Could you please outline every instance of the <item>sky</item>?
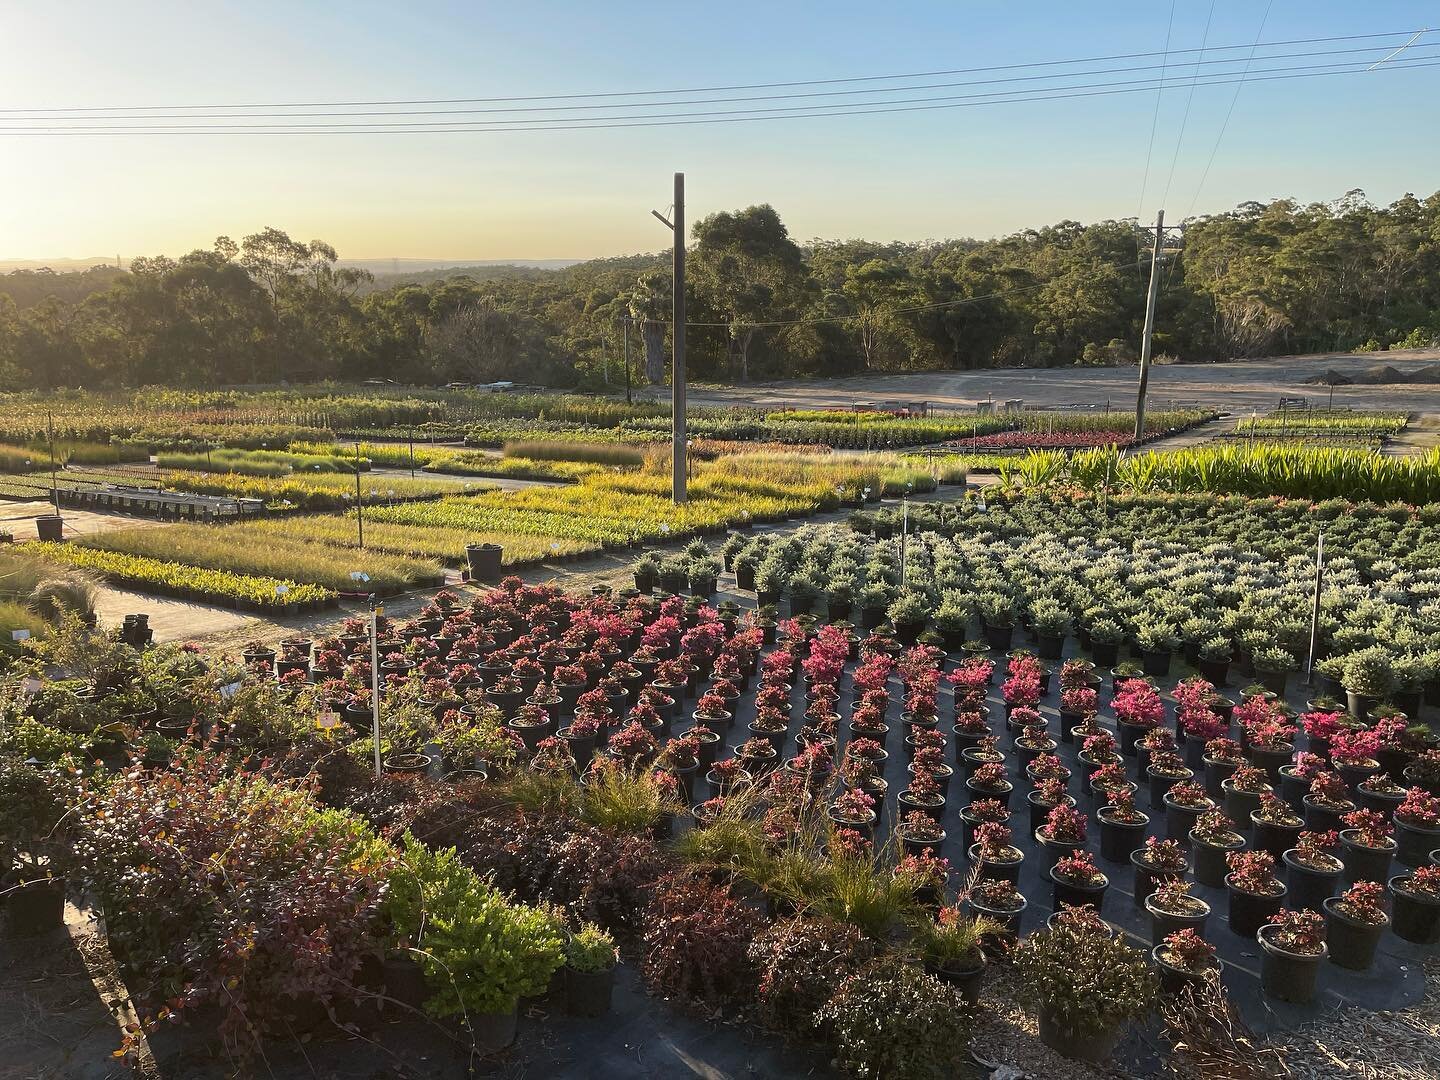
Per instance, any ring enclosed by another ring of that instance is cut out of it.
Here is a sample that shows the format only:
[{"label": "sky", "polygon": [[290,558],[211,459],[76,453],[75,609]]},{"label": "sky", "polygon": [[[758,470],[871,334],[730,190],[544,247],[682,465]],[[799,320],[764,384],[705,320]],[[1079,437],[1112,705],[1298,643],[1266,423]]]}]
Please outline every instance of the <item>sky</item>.
[{"label": "sky", "polygon": [[[1189,87],[1189,67],[1170,90],[886,114],[599,130],[317,135],[13,134],[34,109],[537,96],[842,79],[1162,51],[1221,46],[1264,42],[1440,28],[1436,4],[1298,0],[1227,0],[1174,0],[1129,2],[729,2],[723,5],[535,0],[525,3],[178,1],[0,0],[0,106],[9,114],[0,125],[0,260],[177,254],[269,226],[335,245],[342,259],[576,259],[663,249],[670,236],[648,211],[669,206],[673,172],[686,172],[688,217],[769,201],[796,238],[911,240],[995,236],[1057,221],[1153,216],[1163,203],[1169,221],[1276,196],[1323,202],[1358,187],[1379,203],[1440,188],[1440,66],[1243,85],[1227,125],[1235,84]],[[1421,40],[1409,57],[1440,61],[1440,32]],[[1390,48],[1404,37],[1291,48]],[[965,93],[935,89],[899,97]]]}]

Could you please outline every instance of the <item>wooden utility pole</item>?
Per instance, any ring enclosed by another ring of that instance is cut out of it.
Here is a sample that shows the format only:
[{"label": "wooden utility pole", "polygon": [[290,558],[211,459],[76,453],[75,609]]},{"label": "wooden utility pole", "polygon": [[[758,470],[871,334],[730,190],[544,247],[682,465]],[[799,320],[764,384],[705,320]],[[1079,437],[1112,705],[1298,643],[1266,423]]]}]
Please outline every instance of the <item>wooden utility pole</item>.
[{"label": "wooden utility pole", "polygon": [[1160,257],[1164,241],[1164,212],[1162,208],[1157,214],[1152,252],[1152,264],[1147,296],[1146,310],[1140,352],[1140,369],[1134,437],[1137,442],[1143,437],[1147,387],[1152,348],[1152,340],[1159,283]]},{"label": "wooden utility pole", "polygon": [[657,211],[652,211],[653,215],[673,231],[673,313],[672,330],[673,350],[672,377],[672,498],[677,505],[687,502],[686,469],[687,445],[686,416],[685,332],[685,251],[684,174],[677,172],[674,176],[673,217],[668,219]]}]

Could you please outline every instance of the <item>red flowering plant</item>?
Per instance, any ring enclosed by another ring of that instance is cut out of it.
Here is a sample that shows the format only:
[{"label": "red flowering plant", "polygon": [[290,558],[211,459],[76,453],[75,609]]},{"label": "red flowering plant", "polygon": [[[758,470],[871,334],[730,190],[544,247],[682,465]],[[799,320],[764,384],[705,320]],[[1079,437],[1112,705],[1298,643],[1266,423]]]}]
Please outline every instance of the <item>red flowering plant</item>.
[{"label": "red flowering plant", "polygon": [[1012,831],[1004,824],[987,822],[978,826],[975,831],[976,847],[979,858],[982,862],[997,863],[1012,863],[1023,859],[1023,853],[1012,844]]},{"label": "red flowering plant", "polygon": [[943,790],[939,780],[934,773],[926,771],[915,771],[911,775],[907,788],[907,794],[912,801],[922,805],[933,806],[939,805],[944,802]]},{"label": "red flowering plant", "polygon": [[917,758],[920,751],[925,750],[943,750],[946,745],[945,735],[937,729],[931,728],[915,728],[911,739],[912,744],[915,748]]},{"label": "red flowering plant", "polygon": [[1038,704],[1042,696],[1042,680],[1039,673],[1026,670],[1009,676],[1002,685],[1002,698],[1007,705],[1032,707]]},{"label": "red flowering plant", "polygon": [[1414,758],[1405,773],[1408,778],[1423,784],[1432,785],[1440,784],[1440,749],[1424,750]]},{"label": "red flowering plant", "polygon": [[1301,724],[1307,735],[1312,739],[1323,741],[1329,741],[1337,734],[1347,729],[1343,722],[1343,713],[1336,711],[1313,711],[1302,714],[1300,718]]},{"label": "red flowering plant", "polygon": [[1185,848],[1176,839],[1163,839],[1153,836],[1149,836],[1136,858],[1151,870],[1163,873],[1183,873],[1189,868],[1189,860]]},{"label": "red flowering plant", "polygon": [[1071,659],[1063,662],[1059,674],[1059,680],[1062,690],[1072,689],[1089,685],[1092,677],[1093,667],[1089,662],[1079,659]]},{"label": "red flowering plant", "polygon": [[829,748],[820,744],[809,744],[787,763],[787,767],[791,772],[800,776],[811,790],[817,790],[825,785],[834,771],[834,762]]},{"label": "red flowering plant", "polygon": [[576,760],[564,740],[551,736],[541,740],[537,745],[531,763],[534,769],[541,772],[558,773],[568,772],[576,766]]},{"label": "red flowering plant", "polygon": [[1136,807],[1134,793],[1127,788],[1118,788],[1110,794],[1107,804],[1100,808],[1104,816],[1114,822],[1125,824],[1135,824],[1148,820],[1147,816]]},{"label": "red flowering plant", "polygon": [[1387,716],[1376,719],[1371,728],[1377,738],[1380,749],[1391,750],[1406,749],[1408,740],[1406,736],[1409,726],[1406,720],[1397,716]]},{"label": "red flowering plant", "polygon": [[1273,856],[1266,850],[1230,851],[1226,857],[1229,870],[1229,884],[1238,891],[1259,896],[1273,896],[1283,894],[1285,886],[1274,873],[1275,861]]},{"label": "red flowering plant", "polygon": [[582,666],[572,664],[558,666],[553,673],[552,680],[556,686],[569,686],[584,685],[588,683],[588,674]]},{"label": "red flowering plant", "polygon": [[1209,704],[1216,687],[1199,675],[1182,679],[1175,688],[1172,694],[1180,710],[1209,711]]},{"label": "red flowering plant", "polygon": [[1037,780],[1033,792],[1033,801],[1042,806],[1052,807],[1066,800],[1067,796],[1066,784],[1064,780],[1056,777],[1045,777]]},{"label": "red flowering plant", "polygon": [[1206,744],[1204,754],[1205,759],[1219,763],[1235,764],[1245,761],[1244,750],[1237,741],[1226,737],[1210,739]]},{"label": "red flowering plant", "polygon": [[1060,711],[1070,714],[1088,715],[1096,712],[1098,708],[1098,695],[1095,690],[1086,686],[1062,690],[1060,701]]},{"label": "red flowering plant", "polygon": [[939,844],[946,832],[935,819],[924,811],[906,811],[897,830],[904,838],[926,844]]},{"label": "red flowering plant", "polygon": [[727,707],[728,703],[725,698],[712,692],[708,692],[700,697],[696,704],[695,715],[704,718],[725,719],[731,715]]},{"label": "red flowering plant", "polygon": [[915,751],[912,763],[912,772],[917,774],[922,772],[937,777],[947,775],[948,767],[944,760],[943,750],[936,746],[925,746]]},{"label": "red flowering plant", "polygon": [[988,734],[980,739],[977,745],[968,752],[971,759],[988,763],[993,762],[1002,762],[1005,756],[999,749],[999,742],[997,737]]},{"label": "red flowering plant", "polygon": [[854,686],[857,694],[865,691],[885,689],[893,667],[893,661],[887,656],[882,655],[873,657],[857,666],[852,677]]},{"label": "red flowering plant", "polygon": [[1123,683],[1112,701],[1112,709],[1119,721],[1136,726],[1154,727],[1162,722],[1164,715],[1164,703],[1154,688],[1142,680],[1130,680]]},{"label": "red flowering plant", "polygon": [[1408,825],[1423,829],[1440,829],[1440,799],[1430,794],[1420,787],[1413,787],[1408,790],[1404,799],[1394,811],[1394,817]]},{"label": "red flowering plant", "polygon": [[1265,937],[1271,944],[1289,953],[1311,956],[1319,955],[1324,951],[1326,927],[1323,917],[1314,911],[1306,910],[1295,911],[1283,909],[1270,917],[1264,929],[1268,931]]},{"label": "red flowering plant", "polygon": [[[981,765],[975,770],[970,779],[971,788],[983,791],[1007,791],[1013,788],[1007,777],[1004,765],[997,762],[990,762]],[[972,810],[976,804],[971,803]],[[935,782],[932,778],[931,783]]]},{"label": "red flowering plant", "polygon": [[1037,831],[1046,839],[1060,843],[1081,844],[1085,842],[1088,830],[1088,817],[1069,805],[1061,803],[1050,810],[1046,816],[1046,823]]},{"label": "red flowering plant", "polygon": [[1043,753],[1036,757],[1030,764],[1028,770],[1031,777],[1038,782],[1050,779],[1062,780],[1070,775],[1070,771],[1063,763],[1059,757],[1052,753]]},{"label": "red flowering plant", "polygon": [[1088,760],[1097,764],[1105,764],[1119,762],[1120,758],[1115,737],[1107,731],[1103,731],[1089,736],[1083,741],[1083,752]]},{"label": "red flowering plant", "polygon": [[918,718],[938,716],[937,695],[936,687],[927,682],[911,684],[905,698],[905,710],[908,715]]},{"label": "red flowering plant", "polygon": [[973,821],[1009,821],[1009,812],[1004,803],[996,799],[978,799],[965,808],[965,815]]},{"label": "red flowering plant", "polygon": [[1235,791],[1251,794],[1260,794],[1272,790],[1267,774],[1263,769],[1247,764],[1242,764],[1237,767],[1226,782]]},{"label": "red flowering plant", "polygon": [[1213,806],[1214,802],[1208,795],[1204,785],[1190,781],[1181,781],[1171,786],[1167,794],[1169,801],[1175,805],[1188,808],[1203,808]]},{"label": "red flowering plant", "polygon": [[1179,714],[1181,727],[1185,734],[1187,740],[1197,740],[1205,744],[1224,735],[1230,727],[1219,716],[1207,708],[1198,709],[1182,708]]},{"label": "red flowering plant", "polygon": [[656,667],[655,682],[663,685],[676,686],[685,686],[689,681],[691,670],[690,666],[684,661],[677,659],[663,661]]},{"label": "red flowering plant", "polygon": [[1376,756],[1380,748],[1380,738],[1374,731],[1363,729],[1352,729],[1336,733],[1330,740],[1332,761],[1338,766],[1370,767],[1377,765]]},{"label": "red flowering plant", "polygon": [[1087,888],[1095,888],[1108,883],[1108,878],[1099,869],[1092,854],[1084,850],[1080,850],[1057,860],[1053,869],[1054,877],[1068,883]]},{"label": "red flowering plant", "polygon": [[1293,748],[1293,740],[1297,730],[1294,726],[1274,720],[1258,721],[1247,728],[1252,747],[1267,751],[1288,752]]},{"label": "red flowering plant", "polygon": [[836,827],[831,833],[828,848],[828,852],[832,860],[868,861],[873,855],[873,845],[870,839],[859,831],[844,827]]},{"label": "red flowering plant", "polygon": [[657,746],[656,738],[641,724],[633,720],[611,735],[607,742],[608,749],[617,757],[632,764],[655,753]]},{"label": "red flowering plant", "polygon": [[1369,881],[1359,881],[1334,901],[1333,906],[1336,911],[1347,918],[1370,925],[1382,925],[1389,921],[1385,908],[1387,894],[1385,884]]},{"label": "red flowering plant", "polygon": [[1148,768],[1151,775],[1174,778],[1176,777],[1185,778],[1193,775],[1191,770],[1187,767],[1183,758],[1172,751],[1152,751]]},{"label": "red flowering plant", "polygon": [[780,686],[767,685],[762,687],[756,694],[756,707],[762,709],[769,708],[787,711],[791,708],[791,697],[789,691]]},{"label": "red flowering plant", "polygon": [[712,763],[709,770],[709,776],[716,782],[727,789],[744,779],[746,775],[744,763],[737,758],[733,757],[718,760]]},{"label": "red flowering plant", "polygon": [[665,615],[656,619],[647,626],[642,633],[642,645],[659,653],[678,643],[682,625],[677,617]]},{"label": "red flowering plant", "polygon": [[1012,912],[1022,909],[1026,902],[1016,885],[1007,879],[981,879],[973,888],[970,893],[972,904],[982,906],[986,911],[1005,912]]},{"label": "red flowering plant", "polygon": [[968,735],[984,734],[990,731],[989,725],[984,715],[978,712],[968,711],[964,712],[957,712],[955,726],[956,732]]},{"label": "red flowering plant", "polygon": [[1156,882],[1154,891],[1148,899],[1149,905],[1163,913],[1179,916],[1191,916],[1203,914],[1209,909],[1204,902],[1191,895],[1192,883],[1179,877],[1175,877]]},{"label": "red flowering plant", "polygon": [[1009,720],[1014,726],[1025,727],[1037,724],[1044,725],[1044,720],[1041,714],[1035,709],[1025,706],[1017,706],[1009,713]]},{"label": "red flowering plant", "polygon": [[597,736],[601,726],[600,719],[591,714],[583,714],[577,713],[567,727],[567,734],[573,738],[582,739]]},{"label": "red flowering plant", "polygon": [[833,684],[838,682],[843,672],[845,663],[848,658],[848,643],[838,649],[833,646],[823,646],[819,637],[813,643],[809,654],[801,665],[812,684]]},{"label": "red flowering plant", "polygon": [[1311,778],[1310,788],[1306,797],[1316,804],[1327,809],[1341,809],[1355,806],[1351,799],[1348,786],[1342,777],[1336,772],[1326,769],[1315,773]]},{"label": "red flowering plant", "polygon": [[875,819],[875,798],[857,788],[851,788],[840,793],[832,803],[831,809],[834,819],[842,822],[859,825],[867,825]]},{"label": "red flowering plant", "polygon": [[895,878],[911,881],[916,889],[940,889],[944,887],[949,878],[951,870],[948,859],[936,856],[930,848],[925,848],[921,853],[904,855],[897,861],[895,869]]},{"label": "red flowering plant", "polygon": [[1159,955],[1169,965],[1193,973],[1204,973],[1215,966],[1216,949],[1193,928],[1186,928],[1165,936]]},{"label": "red flowering plant", "polygon": [[1311,780],[1316,775],[1327,768],[1328,764],[1324,758],[1317,754],[1305,750],[1295,755],[1290,767],[1291,774],[1295,777],[1302,780]]},{"label": "red flowering plant", "polygon": [[697,765],[701,748],[701,739],[692,731],[680,736],[667,739],[657,759],[657,764],[663,768],[685,770]]},{"label": "red flowering plant", "polygon": [[790,681],[795,669],[796,658],[794,652],[787,648],[778,648],[762,658],[760,662],[762,680],[768,684],[773,683],[782,684]]},{"label": "red flowering plant", "polygon": [[1118,760],[1096,768],[1090,778],[1091,789],[1100,792],[1113,793],[1120,790],[1129,790],[1130,784],[1124,766]]},{"label": "red flowering plant", "polygon": [[1197,819],[1194,827],[1191,831],[1194,838],[1201,842],[1217,847],[1227,847],[1240,842],[1242,838],[1236,830],[1234,822],[1219,808],[1205,811]]},{"label": "red flowering plant", "polygon": [[945,678],[954,687],[957,703],[963,698],[968,702],[981,703],[987,695],[994,668],[993,662],[983,657],[971,657],[959,663]]},{"label": "red flowering plant", "polygon": [[1415,869],[1408,876],[1396,881],[1395,887],[1397,891],[1434,901],[1440,901],[1440,867],[1428,866]]},{"label": "red flowering plant", "polygon": [[1334,830],[1321,831],[1313,830],[1303,830],[1297,836],[1294,860],[1311,869],[1327,872],[1337,871],[1343,867],[1343,862],[1334,854],[1340,850],[1340,841],[1338,832]]},{"label": "red flowering plant", "polygon": [[1353,844],[1373,849],[1390,849],[1395,846],[1392,824],[1386,816],[1378,811],[1366,809],[1358,809],[1343,815],[1341,819],[1346,831],[1352,834],[1349,838]]},{"label": "red flowering plant", "polygon": [[1153,727],[1137,740],[1137,745],[1142,745],[1148,750],[1154,753],[1174,752],[1177,747],[1176,737],[1170,729],[1163,727]]}]

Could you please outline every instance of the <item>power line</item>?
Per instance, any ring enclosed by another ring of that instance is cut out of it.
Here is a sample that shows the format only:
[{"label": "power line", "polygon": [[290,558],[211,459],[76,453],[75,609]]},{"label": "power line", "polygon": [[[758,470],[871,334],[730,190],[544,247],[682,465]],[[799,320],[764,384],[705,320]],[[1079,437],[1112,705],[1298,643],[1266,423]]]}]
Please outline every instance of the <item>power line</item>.
[{"label": "power line", "polygon": [[1186,215],[1187,221],[1193,213],[1212,167],[1241,92],[1250,72],[1250,61],[1253,57],[1273,7],[1274,0],[1267,0],[1267,4],[1258,28],[1256,38],[1256,46],[1252,47],[1245,69],[1236,85],[1235,90],[1194,194]]},{"label": "power line", "polygon": [[[104,106],[22,107],[0,108],[0,114],[40,112],[57,114],[72,113],[101,113],[171,109],[195,110],[253,108],[329,108],[501,103],[506,102],[580,100],[617,97],[668,96],[677,94],[708,93],[876,82],[1045,67],[1052,67],[1146,58],[1161,55],[1155,52],[1138,52],[1069,59],[856,77],[693,87],[664,90],[640,90],[538,95],[450,98],[289,102],[262,102]],[[1266,48],[1348,41],[1359,41],[1409,37],[1415,30],[1398,31],[1281,40],[1262,44]],[[1211,46],[1210,52],[1243,50],[1247,45]],[[1169,50],[1169,55],[1190,54],[1200,49]],[[1249,49],[1261,47],[1258,42]]]},{"label": "power line", "polygon": [[[1168,67],[1194,68],[1197,78],[1203,66],[1239,65],[1246,62],[1244,57],[1186,60],[1175,64],[1147,64],[1093,69],[1080,71],[882,87],[716,98],[683,98],[660,102],[621,102],[601,104],[483,108],[362,111],[333,109],[319,112],[249,112],[113,113],[98,110],[91,114],[68,113],[62,116],[23,115],[9,109],[0,112],[13,121],[56,122],[95,121],[184,119],[188,120],[211,119],[223,120],[272,117],[288,119],[327,117],[352,118],[399,116],[457,116],[510,113],[579,112],[591,110],[673,107],[682,105],[791,100],[871,94],[891,94],[920,90],[1081,78],[1090,76],[1144,72]],[[1275,53],[1258,59],[1287,60],[1378,52],[1386,46],[1357,47]],[[45,110],[30,110],[31,115]],[[1391,50],[1387,58],[1398,54]]]},{"label": "power line", "polygon": [[[1191,82],[1171,163],[1161,201],[1162,208],[1168,199],[1181,150],[1199,76],[1198,66]],[[1211,0],[1202,39],[1201,53],[1203,57],[1213,19],[1215,0]]]},{"label": "power line", "polygon": [[[864,102],[838,106],[799,106],[766,110],[721,110],[711,113],[683,113],[553,120],[496,121],[338,125],[234,125],[203,127],[163,126],[41,128],[37,127],[0,128],[0,134],[19,135],[87,137],[100,135],[248,135],[435,134],[598,130],[835,117],[876,115],[943,110],[990,105],[1099,97],[1148,92],[1156,87],[1153,80],[1082,85],[1045,92],[1019,91],[909,99],[892,102]],[[1259,77],[1204,77],[1198,85],[1213,86],[1367,73],[1367,69],[1353,63],[1293,68],[1259,69],[1284,73]],[[1393,61],[1374,71],[1407,70],[1437,66],[1432,53],[1413,60]],[[1179,84],[1167,83],[1165,89],[1179,89]]]},{"label": "power line", "polygon": [[[1136,214],[1137,229],[1144,210],[1144,202],[1151,166],[1156,135],[1165,86],[1166,66],[1168,62],[1176,4],[1176,0],[1171,0],[1171,4],[1167,26],[1159,85],[1156,89],[1156,95],[1143,172]],[[1139,237],[1137,232],[1137,262],[1139,257]]]}]

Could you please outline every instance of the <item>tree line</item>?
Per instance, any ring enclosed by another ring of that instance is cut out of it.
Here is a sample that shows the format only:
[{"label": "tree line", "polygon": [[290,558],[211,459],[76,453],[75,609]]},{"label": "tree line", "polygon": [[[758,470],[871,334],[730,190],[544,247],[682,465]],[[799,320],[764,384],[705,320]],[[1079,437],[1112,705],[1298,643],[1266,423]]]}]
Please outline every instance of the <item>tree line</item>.
[{"label": "tree line", "polygon": [[[368,272],[339,266],[332,246],[269,229],[179,257],[138,258],[124,271],[106,268],[70,274],[20,270],[0,278],[0,376],[9,387],[156,385],[200,386],[381,378],[414,383],[497,380],[589,387],[623,381],[623,340],[629,338],[632,379],[640,385],[665,381],[673,285],[667,253],[593,260],[562,269],[456,275],[378,288]],[[921,370],[1134,363],[1143,314],[1149,243],[1130,221],[1063,222],[986,241],[880,243],[860,240],[796,242],[773,207],[762,205],[700,218],[690,234],[687,298],[691,377],[721,381]],[[1182,249],[1163,261],[1156,352],[1191,363],[1285,353],[1426,345],[1440,338],[1440,193],[1378,207],[1354,190],[1332,203],[1253,202],[1188,223]]]}]

